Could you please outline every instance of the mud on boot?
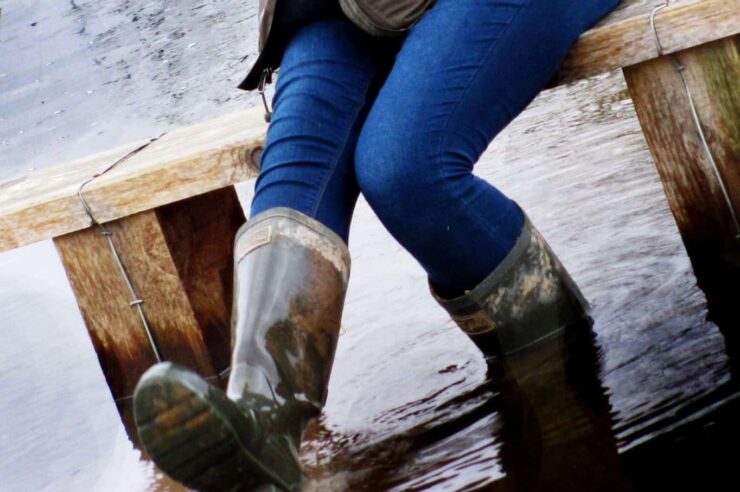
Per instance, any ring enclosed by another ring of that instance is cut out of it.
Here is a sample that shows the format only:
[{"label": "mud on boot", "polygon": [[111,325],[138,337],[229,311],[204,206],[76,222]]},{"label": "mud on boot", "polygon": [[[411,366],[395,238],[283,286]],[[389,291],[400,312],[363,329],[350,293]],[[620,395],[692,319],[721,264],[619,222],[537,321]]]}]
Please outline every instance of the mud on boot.
[{"label": "mud on boot", "polygon": [[588,318],[586,301],[564,267],[526,215],[523,228],[513,248],[499,265],[479,284],[462,296],[450,299],[440,297],[430,282],[430,290],[437,301],[449,314],[456,323],[486,355],[504,357],[529,348],[551,337],[561,335],[568,326],[581,323]]}]

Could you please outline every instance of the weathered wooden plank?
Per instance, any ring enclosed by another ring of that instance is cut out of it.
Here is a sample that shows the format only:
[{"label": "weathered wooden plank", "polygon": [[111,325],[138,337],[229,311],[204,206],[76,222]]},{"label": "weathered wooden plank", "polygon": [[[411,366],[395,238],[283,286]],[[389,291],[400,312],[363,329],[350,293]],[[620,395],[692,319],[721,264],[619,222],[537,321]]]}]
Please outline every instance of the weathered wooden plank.
[{"label": "weathered wooden plank", "polygon": [[[654,7],[660,4],[662,0],[622,0],[612,13],[611,13],[595,27],[599,27],[611,23],[615,23],[631,17],[638,16],[650,11]],[[691,0],[671,0],[672,4],[684,3]]]},{"label": "weathered wooden plank", "polygon": [[[140,298],[144,300],[143,307],[162,358],[190,367],[208,378],[228,366],[232,275],[232,243],[236,230],[245,219],[232,186],[156,210],[139,213],[107,224],[132,282]],[[140,375],[156,361],[137,313],[129,304],[131,298],[106,241],[97,228],[89,228],[56,238],[55,242],[98,356],[114,397],[118,399],[130,396]]]},{"label": "weathered wooden plank", "polygon": [[137,381],[137,375],[142,373],[156,361],[135,310],[129,306],[130,297],[111,254],[107,242],[97,229],[91,228],[56,238],[55,242],[104,373],[107,378],[113,394],[116,398],[130,395]]},{"label": "weathered wooden plank", "polygon": [[[95,227],[56,238],[55,242],[94,346],[114,397],[121,398],[131,395],[140,375],[156,361],[136,311],[129,304],[131,298],[105,239]],[[139,296],[145,300],[144,309],[162,357],[186,363],[209,375],[214,374],[195,316],[179,277],[155,213],[150,211],[124,218],[107,225]]]},{"label": "weathered wooden plank", "polygon": [[[656,58],[658,54],[649,22],[651,10],[663,2],[639,0],[624,2],[620,8],[595,27],[582,35],[571,50],[558,75],[558,83],[563,83],[635,64]],[[656,26],[666,53],[672,53],[740,33],[740,0],[674,0],[656,15]]]},{"label": "weathered wooden plank", "polygon": [[[106,222],[231,185],[256,175],[258,166],[251,153],[261,147],[266,129],[262,110],[256,109],[236,113],[201,124],[173,131],[85,187],[85,196],[100,221]],[[139,142],[64,165],[31,174],[19,179],[0,184],[0,252],[26,244],[83,229],[89,226],[90,222],[77,197],[78,185],[142,143]]]},{"label": "weathered wooden plank", "polygon": [[[737,295],[740,290],[740,241],[736,238],[737,230],[719,183],[704,149],[694,122],[685,89],[676,67],[669,58],[661,58],[624,69],[625,75],[637,114],[664,186],[665,192],[693,265],[700,286],[707,295],[711,316],[720,323],[729,310],[737,310]],[[727,189],[734,210],[740,214],[740,35],[675,54],[685,68],[684,72],[711,150]]]},{"label": "weathered wooden plank", "polygon": [[157,209],[157,215],[180,279],[193,309],[214,368],[220,373],[229,366],[231,354],[231,319],[233,276],[233,243],[237,230],[247,220],[232,186]]}]

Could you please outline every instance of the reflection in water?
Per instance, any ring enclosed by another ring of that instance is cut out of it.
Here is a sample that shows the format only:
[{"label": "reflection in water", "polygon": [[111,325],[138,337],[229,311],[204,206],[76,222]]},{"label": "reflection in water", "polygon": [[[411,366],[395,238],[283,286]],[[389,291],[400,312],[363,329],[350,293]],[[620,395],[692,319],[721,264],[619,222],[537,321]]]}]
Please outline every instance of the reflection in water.
[{"label": "reflection in water", "polygon": [[493,364],[495,379],[501,379],[503,425],[502,429],[503,445],[501,455],[506,475],[506,490],[580,491],[595,490],[606,491],[631,490],[631,486],[623,476],[612,427],[611,408],[600,378],[600,353],[589,321],[569,327],[562,336],[547,340],[530,349],[509,357],[501,364]]},{"label": "reflection in water", "polygon": [[[308,472],[311,479],[307,490],[339,489],[344,490],[418,490],[433,487],[455,490],[458,476],[469,473],[478,475],[477,485],[490,485],[505,476],[498,455],[501,445],[499,433],[501,423],[499,411],[499,394],[492,379],[487,378],[478,385],[472,385],[448,399],[436,400],[449,388],[441,388],[427,399],[408,404],[390,411],[400,414],[399,421],[412,423],[405,430],[368,443],[363,443],[360,435],[338,435],[321,426],[308,435],[301,454],[309,464]],[[459,380],[452,386],[462,386],[463,382]],[[428,406],[433,401],[433,409]]]},{"label": "reflection in water", "polygon": [[[351,436],[337,437],[323,428],[314,431],[306,445],[314,455],[329,443],[350,449],[343,453],[329,452],[330,459],[311,467],[309,490],[319,490],[330,487],[346,490],[419,490],[431,487],[457,491],[456,478],[476,467],[481,478],[466,483],[465,490],[488,489],[508,491],[630,491],[633,487],[624,476],[612,427],[611,408],[600,379],[600,354],[589,321],[572,327],[558,337],[552,338],[502,361],[492,357],[486,361],[486,377],[481,383],[439,403],[434,410],[435,418],[366,446],[352,449]],[[424,402],[420,401],[404,409],[406,419],[415,420]]]}]

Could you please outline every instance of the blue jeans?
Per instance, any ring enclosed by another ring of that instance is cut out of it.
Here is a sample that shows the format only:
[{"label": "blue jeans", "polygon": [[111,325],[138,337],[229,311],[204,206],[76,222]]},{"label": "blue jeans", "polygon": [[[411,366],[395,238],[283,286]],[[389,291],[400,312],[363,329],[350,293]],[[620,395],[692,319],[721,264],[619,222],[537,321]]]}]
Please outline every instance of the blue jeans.
[{"label": "blue jeans", "polygon": [[326,19],[306,25],[292,37],[283,58],[273,103],[274,114],[268,132],[250,215],[275,207],[290,207],[313,217],[347,240],[353,210],[360,191],[388,231],[418,260],[441,295],[454,296],[474,287],[496,268],[516,242],[524,220],[519,207],[489,183],[473,175],[473,166],[494,137],[529,104],[554,74],[571,45],[579,35],[618,4],[619,0],[438,0],[403,39],[386,40],[370,37],[344,18]]}]

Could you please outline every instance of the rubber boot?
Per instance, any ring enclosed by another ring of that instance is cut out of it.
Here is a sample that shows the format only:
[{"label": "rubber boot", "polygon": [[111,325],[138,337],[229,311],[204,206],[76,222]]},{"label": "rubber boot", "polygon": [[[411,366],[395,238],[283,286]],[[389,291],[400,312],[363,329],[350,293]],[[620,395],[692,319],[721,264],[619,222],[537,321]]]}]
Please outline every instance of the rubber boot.
[{"label": "rubber boot", "polygon": [[298,489],[303,475],[297,455],[302,434],[309,421],[318,416],[325,401],[327,386],[336,346],[350,267],[349,253],[343,240],[320,223],[293,209],[273,208],[260,214],[238,231],[235,243],[235,279],[232,323],[233,349],[231,370],[226,394],[190,371],[171,363],[157,364],[143,375],[137,386],[134,399],[135,419],[142,442],[157,465],[167,474],[192,489],[203,491],[268,490],[273,486],[286,491]]},{"label": "rubber boot", "polygon": [[435,294],[436,299],[488,358],[489,373],[497,384],[503,424],[501,456],[506,478],[505,490],[549,491],[594,490],[633,490],[623,474],[613,431],[609,401],[600,379],[601,362],[585,300],[568,273],[526,215],[524,226],[514,247],[501,264],[473,290],[458,298],[444,299]]},{"label": "rubber boot", "polygon": [[450,315],[456,323],[486,355],[506,356],[522,350],[563,332],[565,328],[587,318],[587,304],[576,285],[544,239],[525,215],[523,228],[513,248],[498,267],[478,285],[464,295],[453,299],[445,299],[437,295],[430,282],[430,288],[436,300]]}]

